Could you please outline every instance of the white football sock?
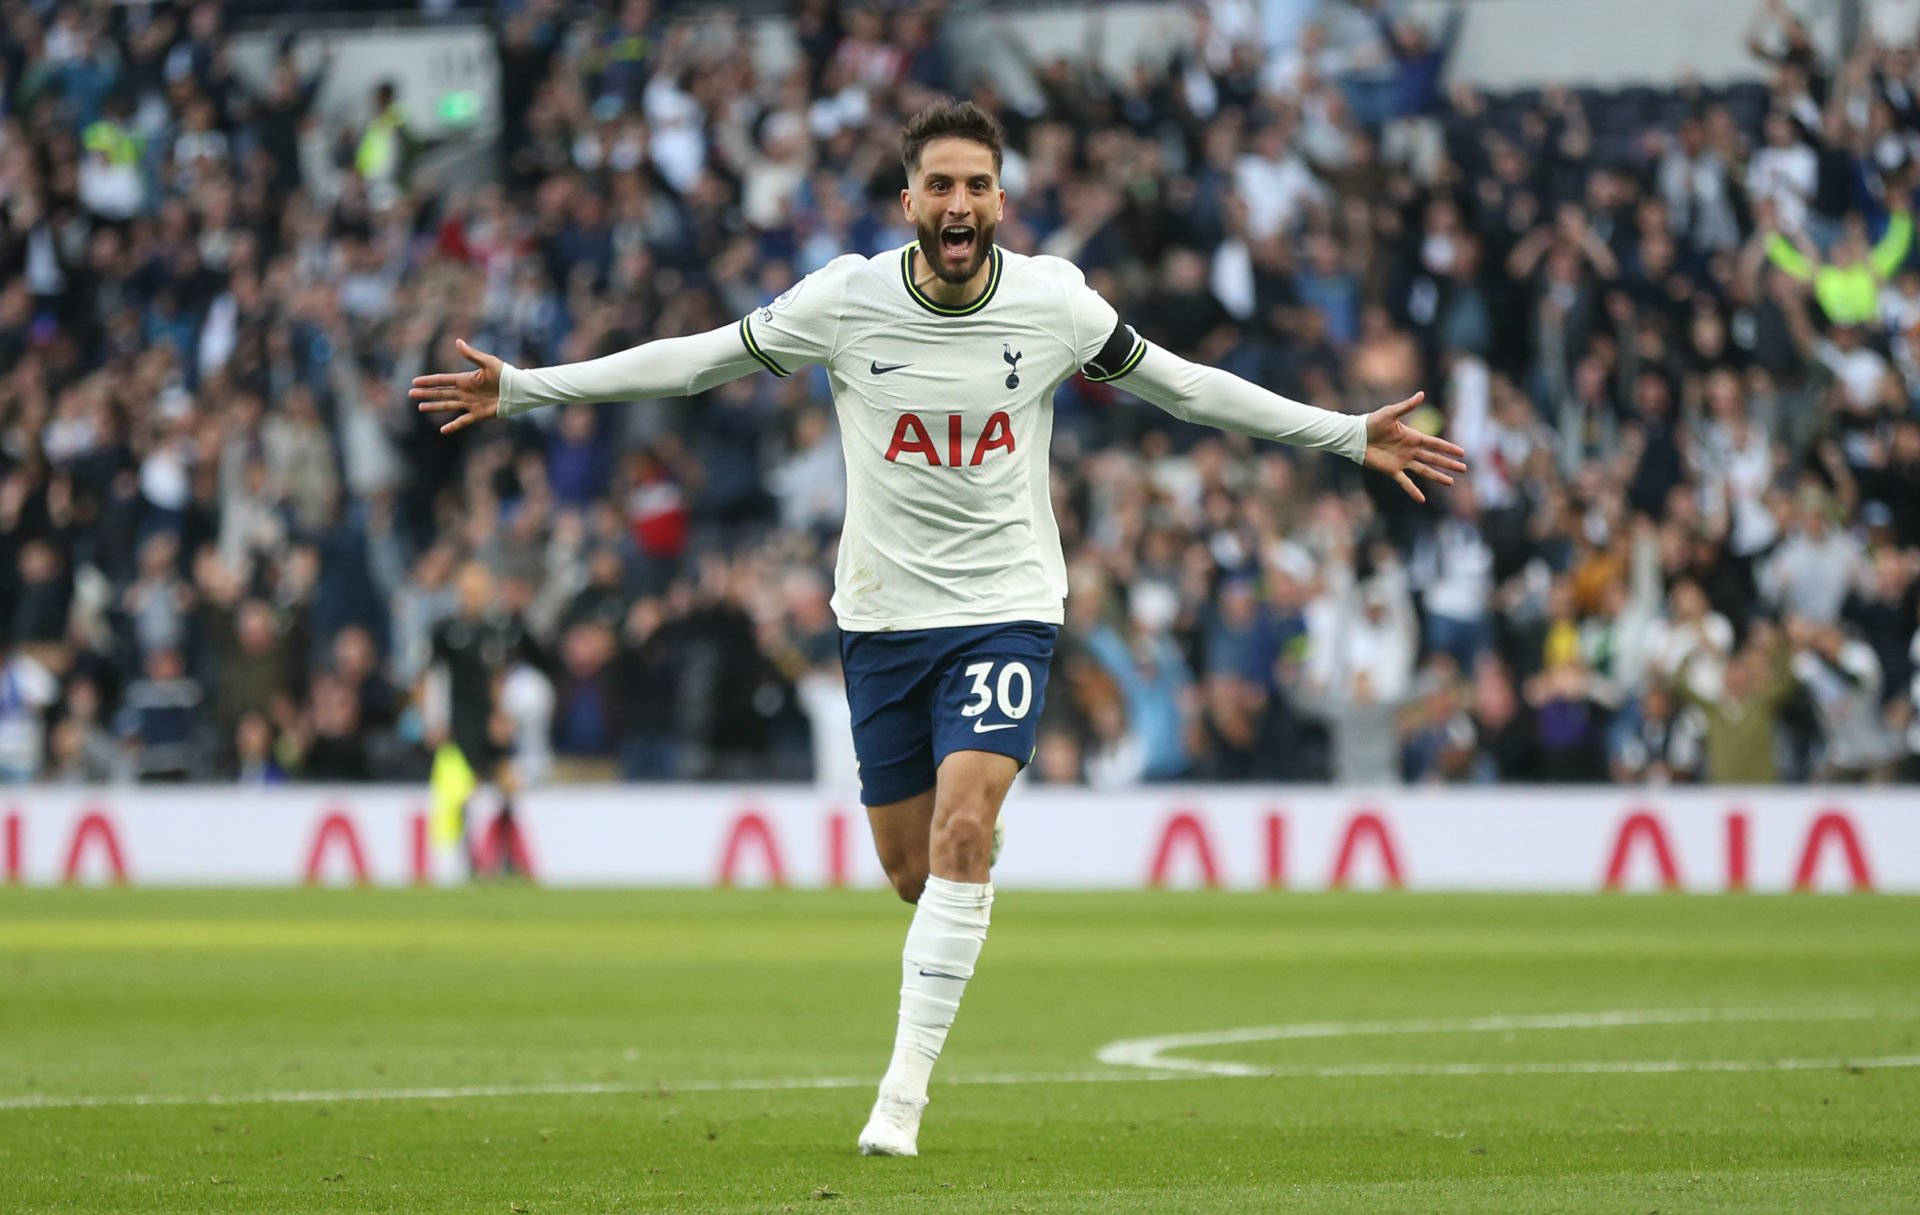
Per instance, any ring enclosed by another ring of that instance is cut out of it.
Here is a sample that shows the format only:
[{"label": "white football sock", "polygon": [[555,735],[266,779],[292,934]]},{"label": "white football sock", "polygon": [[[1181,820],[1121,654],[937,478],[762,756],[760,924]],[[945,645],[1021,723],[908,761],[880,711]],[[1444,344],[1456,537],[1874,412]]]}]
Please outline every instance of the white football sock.
[{"label": "white football sock", "polygon": [[929,875],[912,921],[903,953],[903,977],[896,1044],[880,1091],[924,1102],[931,1072],[944,1044],[988,931],[993,893],[992,883],[963,883]]}]

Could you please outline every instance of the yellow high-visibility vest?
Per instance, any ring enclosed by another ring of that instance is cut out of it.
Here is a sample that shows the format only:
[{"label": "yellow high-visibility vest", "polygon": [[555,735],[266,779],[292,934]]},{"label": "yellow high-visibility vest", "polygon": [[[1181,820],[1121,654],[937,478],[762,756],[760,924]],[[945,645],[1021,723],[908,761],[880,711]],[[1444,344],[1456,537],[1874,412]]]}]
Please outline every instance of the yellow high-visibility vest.
[{"label": "yellow high-visibility vest", "polygon": [[389,179],[398,175],[401,133],[404,127],[404,119],[397,104],[371,119],[356,149],[355,167],[362,178],[369,181]]}]

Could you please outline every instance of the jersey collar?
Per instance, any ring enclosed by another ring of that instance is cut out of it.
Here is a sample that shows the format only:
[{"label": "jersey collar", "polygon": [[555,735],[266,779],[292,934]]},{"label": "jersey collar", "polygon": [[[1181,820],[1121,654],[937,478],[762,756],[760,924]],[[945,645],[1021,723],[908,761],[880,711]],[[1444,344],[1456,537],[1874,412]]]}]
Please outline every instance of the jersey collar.
[{"label": "jersey collar", "polygon": [[918,242],[903,247],[901,259],[901,272],[904,285],[910,297],[923,308],[937,315],[950,317],[970,315],[984,308],[994,295],[1001,279],[1003,260],[1000,248],[996,244],[990,251],[991,268],[985,288],[975,300],[959,307],[948,307],[935,302],[918,289],[914,282],[912,271],[913,255]]}]

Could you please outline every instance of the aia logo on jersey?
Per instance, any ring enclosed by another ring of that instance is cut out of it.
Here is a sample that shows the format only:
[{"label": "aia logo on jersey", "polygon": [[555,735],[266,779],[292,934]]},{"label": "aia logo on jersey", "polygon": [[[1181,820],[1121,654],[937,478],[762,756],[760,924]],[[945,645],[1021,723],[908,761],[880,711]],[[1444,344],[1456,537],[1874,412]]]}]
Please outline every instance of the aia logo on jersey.
[{"label": "aia logo on jersey", "polygon": [[[996,411],[989,416],[978,434],[969,445],[963,430],[963,414],[947,414],[946,422],[945,467],[977,466],[994,450],[1015,451],[1015,440],[1009,416],[1005,411]],[[935,442],[926,424],[919,415],[909,412],[899,415],[885,458],[890,462],[898,462],[904,457],[919,455],[930,468],[943,466],[942,452]]]}]

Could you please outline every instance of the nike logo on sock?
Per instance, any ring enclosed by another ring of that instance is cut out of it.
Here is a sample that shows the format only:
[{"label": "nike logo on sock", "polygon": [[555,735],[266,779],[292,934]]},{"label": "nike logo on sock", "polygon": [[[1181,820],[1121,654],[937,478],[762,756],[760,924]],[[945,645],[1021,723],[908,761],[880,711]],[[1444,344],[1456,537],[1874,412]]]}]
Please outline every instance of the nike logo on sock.
[{"label": "nike logo on sock", "polygon": [[967,981],[964,977],[930,971],[923,968],[918,971],[921,976],[948,979],[963,982]]},{"label": "nike logo on sock", "polygon": [[870,362],[870,374],[879,375],[912,366],[911,362],[907,363],[882,366],[876,362]]},{"label": "nike logo on sock", "polygon": [[1015,728],[1018,723],[1004,723],[992,725],[987,725],[982,722],[976,721],[973,726],[973,732],[980,733]]}]

